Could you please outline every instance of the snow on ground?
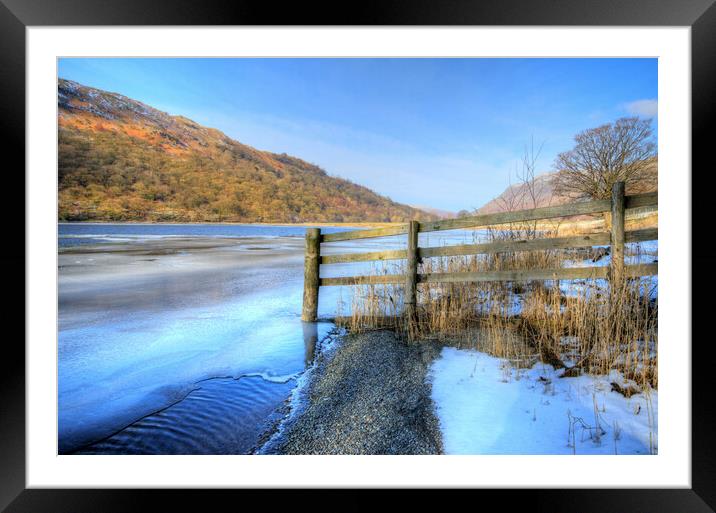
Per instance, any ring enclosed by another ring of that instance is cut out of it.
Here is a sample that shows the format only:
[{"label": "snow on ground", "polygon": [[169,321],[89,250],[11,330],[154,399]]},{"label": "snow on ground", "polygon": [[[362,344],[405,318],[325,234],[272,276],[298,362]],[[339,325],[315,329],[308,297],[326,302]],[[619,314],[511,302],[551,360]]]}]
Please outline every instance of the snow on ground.
[{"label": "snow on ground", "polygon": [[457,454],[644,454],[657,453],[658,411],[658,393],[652,390],[648,395],[641,393],[628,398],[611,390],[611,381],[624,385],[624,379],[615,371],[609,376],[587,376],[560,378],[561,371],[555,371],[551,366],[539,363],[530,369],[516,369],[504,360],[476,351],[446,347],[432,365],[429,374],[432,385],[432,396],[440,423],[446,454]]}]

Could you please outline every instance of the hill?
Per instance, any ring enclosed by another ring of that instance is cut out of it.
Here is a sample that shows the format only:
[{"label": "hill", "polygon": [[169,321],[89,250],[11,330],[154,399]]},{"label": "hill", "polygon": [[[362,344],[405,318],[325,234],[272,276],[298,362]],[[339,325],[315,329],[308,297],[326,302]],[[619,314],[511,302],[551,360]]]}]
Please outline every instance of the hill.
[{"label": "hill", "polygon": [[58,175],[59,201],[58,216],[59,220],[213,222],[399,222],[413,219],[434,220],[437,216],[393,201],[351,181],[330,176],[317,166],[292,156],[261,151],[233,140],[219,130],[208,128],[182,116],[173,116],[121,95],[84,86],[68,80],[60,79],[58,89]]},{"label": "hill", "polygon": [[[568,203],[576,200],[568,196],[559,195],[555,190],[554,183],[557,172],[550,172],[535,177],[532,189],[523,183],[511,185],[504,190],[501,194],[478,209],[478,213],[483,214],[515,210],[528,209]],[[658,164],[655,158],[650,168],[649,179],[638,190],[632,187],[627,188],[627,194],[631,194],[655,191],[658,185]]]},{"label": "hill", "polygon": [[416,209],[433,215],[440,219],[449,219],[457,217],[457,214],[454,212],[435,208],[422,205],[410,205],[411,207]]}]

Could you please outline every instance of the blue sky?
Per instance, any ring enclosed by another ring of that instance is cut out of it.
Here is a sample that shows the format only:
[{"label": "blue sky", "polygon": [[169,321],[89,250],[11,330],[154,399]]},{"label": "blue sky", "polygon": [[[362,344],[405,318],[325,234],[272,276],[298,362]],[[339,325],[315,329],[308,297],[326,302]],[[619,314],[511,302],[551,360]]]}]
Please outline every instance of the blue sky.
[{"label": "blue sky", "polygon": [[575,133],[629,115],[656,118],[657,92],[657,59],[155,59],[75,58],[59,60],[58,76],[125,95],[172,114],[180,114],[220,130],[239,141],[264,150],[294,155],[321,166],[330,174],[352,180],[400,202],[457,211],[479,207],[504,190],[513,178],[526,144],[543,145],[537,166],[539,173],[551,170],[555,155],[572,147]]}]

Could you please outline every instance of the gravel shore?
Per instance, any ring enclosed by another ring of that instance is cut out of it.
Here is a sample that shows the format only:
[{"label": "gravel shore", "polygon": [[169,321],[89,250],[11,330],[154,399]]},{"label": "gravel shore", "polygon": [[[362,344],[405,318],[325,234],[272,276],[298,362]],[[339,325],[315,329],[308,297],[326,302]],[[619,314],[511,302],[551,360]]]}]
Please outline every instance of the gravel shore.
[{"label": "gravel shore", "polygon": [[409,345],[401,341],[391,331],[376,331],[367,333],[341,336],[334,344],[338,346],[322,352],[295,394],[291,413],[259,452],[265,454],[442,454],[441,436],[430,395],[430,385],[425,381],[429,364],[439,355],[440,345],[426,342]]}]

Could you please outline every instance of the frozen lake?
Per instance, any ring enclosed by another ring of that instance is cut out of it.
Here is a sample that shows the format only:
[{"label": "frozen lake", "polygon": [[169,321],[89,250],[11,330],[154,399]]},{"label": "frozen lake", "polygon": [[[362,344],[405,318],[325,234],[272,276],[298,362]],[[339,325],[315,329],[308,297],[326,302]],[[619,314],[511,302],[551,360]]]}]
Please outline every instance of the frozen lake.
[{"label": "frozen lake", "polygon": [[[310,357],[313,345],[334,327],[328,322],[320,322],[306,330],[300,319],[303,278],[304,226],[212,225],[59,224],[58,444],[60,452],[139,453],[246,453],[256,441],[270,413],[282,403]],[[322,249],[326,253],[346,252],[404,247],[404,237],[329,244]],[[341,287],[322,288],[319,305],[319,317],[334,317]],[[371,267],[367,264],[339,264],[322,269],[325,276],[356,274]],[[449,234],[456,241],[469,241],[468,233]],[[347,229],[324,227],[323,232]]]},{"label": "frozen lake", "polygon": [[[58,433],[59,451],[192,453],[247,452],[255,442],[268,415],[287,397],[293,378],[302,371],[317,336],[323,336],[332,326],[319,322],[314,336],[305,338],[300,316],[303,257],[303,228],[261,227],[257,236],[240,233],[196,233],[197,226],[119,225],[61,225],[59,258]],[[171,405],[155,429],[124,428]],[[85,447],[113,434],[99,446]],[[227,432],[226,419],[232,419],[232,429]]]}]

